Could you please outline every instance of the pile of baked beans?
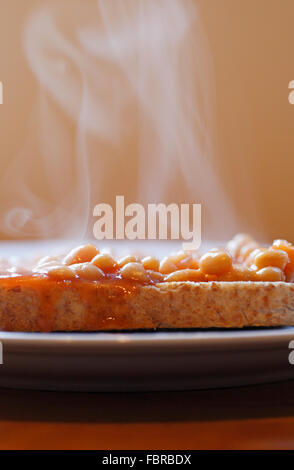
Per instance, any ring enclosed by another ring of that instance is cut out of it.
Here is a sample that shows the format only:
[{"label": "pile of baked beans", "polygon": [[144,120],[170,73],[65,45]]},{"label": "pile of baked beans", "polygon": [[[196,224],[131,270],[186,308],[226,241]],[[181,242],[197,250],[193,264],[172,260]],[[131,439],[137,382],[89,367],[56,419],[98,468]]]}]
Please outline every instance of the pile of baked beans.
[{"label": "pile of baked beans", "polygon": [[294,282],[294,245],[284,240],[275,240],[271,246],[261,246],[248,235],[238,234],[227,244],[225,249],[219,248],[212,249],[203,254],[182,251],[168,256],[160,260],[153,256],[141,257],[129,255],[117,260],[111,254],[100,252],[94,245],[90,244],[79,246],[72,250],[65,257],[45,257],[39,260],[33,270],[34,273],[45,273],[48,277],[58,280],[73,280],[78,278],[91,281],[97,281],[111,276],[143,283],[154,283],[178,281],[208,282],[213,281],[281,281]]}]

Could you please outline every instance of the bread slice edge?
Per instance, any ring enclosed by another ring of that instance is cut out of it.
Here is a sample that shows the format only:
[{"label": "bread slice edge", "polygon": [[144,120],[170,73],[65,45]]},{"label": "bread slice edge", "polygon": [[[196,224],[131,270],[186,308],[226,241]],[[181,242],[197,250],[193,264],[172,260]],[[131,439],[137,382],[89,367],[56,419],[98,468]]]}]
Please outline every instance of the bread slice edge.
[{"label": "bread slice edge", "polygon": [[0,284],[0,329],[8,331],[107,331],[203,328],[230,328],[287,326],[294,325],[294,284],[283,282],[257,282],[247,281],[225,282],[166,282],[153,285],[138,285],[131,291],[110,284],[80,283],[50,283],[45,280],[41,286],[34,288],[33,284],[17,283],[13,287]]}]

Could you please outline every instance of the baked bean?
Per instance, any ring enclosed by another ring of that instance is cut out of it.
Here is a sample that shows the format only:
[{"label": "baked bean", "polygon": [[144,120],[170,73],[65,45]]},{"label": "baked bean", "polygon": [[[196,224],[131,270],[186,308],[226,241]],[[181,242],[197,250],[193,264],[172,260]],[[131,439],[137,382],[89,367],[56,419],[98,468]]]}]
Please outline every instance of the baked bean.
[{"label": "baked bean", "polygon": [[289,248],[294,248],[292,244],[286,240],[280,239],[275,239],[272,245],[273,249],[274,248],[280,249],[285,251]]},{"label": "baked bean", "polygon": [[89,262],[100,252],[98,250],[94,245],[90,244],[85,244],[87,245],[82,245],[77,247],[70,251],[68,255],[64,258],[64,264],[68,265],[80,263]]},{"label": "baked bean", "polygon": [[146,270],[146,272],[149,278],[152,282],[158,283],[163,281],[165,276],[159,272],[152,270]]},{"label": "baked bean", "polygon": [[191,263],[189,267],[191,269],[198,269],[199,267],[199,263],[193,256],[191,262]]},{"label": "baked bean", "polygon": [[139,281],[144,282],[148,280],[148,277],[146,272],[144,268],[141,263],[136,262],[132,262],[122,266],[124,267],[120,270],[121,276],[124,279]]},{"label": "baked bean", "polygon": [[228,242],[226,247],[228,251],[235,260],[239,257],[241,248],[246,245],[255,241],[253,239],[250,235],[246,234],[237,234],[233,239]]},{"label": "baked bean", "polygon": [[259,248],[254,249],[247,257],[245,261],[245,263],[247,266],[251,266],[254,265],[255,257],[259,254],[266,251],[268,249],[266,248],[259,247]]},{"label": "baked bean", "polygon": [[221,250],[211,250],[201,256],[199,263],[200,271],[206,274],[218,275],[230,271],[232,268],[232,258],[230,254],[225,251]]},{"label": "baked bean", "polygon": [[239,257],[239,261],[246,261],[248,257],[255,249],[259,248],[259,245],[254,241],[244,245],[240,250]]},{"label": "baked bean", "polygon": [[285,281],[285,276],[281,269],[277,267],[268,266],[261,269],[256,272],[256,280],[261,281],[275,282],[278,281]]},{"label": "baked bean", "polygon": [[189,268],[193,260],[192,255],[190,252],[181,251],[173,255],[171,255],[171,257],[176,266],[180,269]]},{"label": "baked bean", "polygon": [[68,266],[50,266],[52,267],[48,267],[47,272],[46,270],[48,276],[53,279],[60,280],[72,280],[76,278],[76,275],[74,271]]},{"label": "baked bean", "polygon": [[43,257],[37,261],[37,266],[50,264],[51,263],[60,263],[60,259],[58,257],[54,256],[45,256]]},{"label": "baked bean", "polygon": [[169,274],[165,276],[164,281],[169,282],[191,281],[198,282],[205,282],[206,280],[205,274],[198,269],[181,269]]},{"label": "baked bean", "polygon": [[143,267],[147,270],[150,270],[158,272],[160,263],[158,259],[154,257],[150,256],[149,256],[142,259],[142,263]]},{"label": "baked bean", "polygon": [[159,271],[164,274],[168,274],[174,271],[181,269],[192,268],[197,266],[198,269],[198,265],[195,260],[190,253],[183,252],[179,252],[165,257],[161,262],[160,264]]},{"label": "baked bean", "polygon": [[245,266],[235,265],[234,264],[233,267],[232,271],[227,272],[219,276],[218,277],[218,281],[228,282],[241,281],[254,281],[255,279],[255,270],[249,268]]},{"label": "baked bean", "polygon": [[164,259],[160,262],[159,271],[163,274],[169,274],[177,270],[177,267],[175,263],[173,262],[172,257],[166,256],[168,257],[162,258]]},{"label": "baked bean", "polygon": [[176,262],[176,267],[177,265],[178,269],[195,269],[196,264],[197,264],[197,268],[196,269],[198,268],[198,263],[196,263],[196,261],[192,256],[191,254],[186,254],[184,253],[182,258],[180,259]]},{"label": "baked bean", "polygon": [[87,280],[97,280],[101,279],[105,276],[103,271],[93,264],[89,262],[85,262],[87,263],[80,263],[72,265],[71,266],[71,267],[78,276],[79,278]]},{"label": "baked bean", "polygon": [[214,274],[206,274],[205,277],[206,282],[213,282],[218,281],[218,276]]},{"label": "baked bean", "polygon": [[289,258],[286,252],[281,250],[269,248],[262,252],[257,253],[254,259],[254,263],[258,269],[259,270],[266,267],[270,266],[279,268],[283,270],[289,261]]},{"label": "baked bean", "polygon": [[107,273],[114,272],[117,268],[117,264],[113,257],[109,254],[105,253],[101,253],[96,256],[92,259],[92,263],[100,269],[105,273]]},{"label": "baked bean", "polygon": [[273,242],[272,248],[274,249],[281,250],[285,251],[288,255],[290,263],[294,266],[294,246],[289,242],[285,240],[282,240],[278,239]]},{"label": "baked bean", "polygon": [[32,272],[38,273],[39,272],[47,272],[50,267],[63,266],[60,261],[61,260],[56,260],[54,261],[48,262],[43,264],[37,265],[32,269]]},{"label": "baked bean", "polygon": [[126,255],[118,261],[118,267],[121,268],[126,264],[132,262],[137,262],[139,261],[137,257],[132,255]]}]

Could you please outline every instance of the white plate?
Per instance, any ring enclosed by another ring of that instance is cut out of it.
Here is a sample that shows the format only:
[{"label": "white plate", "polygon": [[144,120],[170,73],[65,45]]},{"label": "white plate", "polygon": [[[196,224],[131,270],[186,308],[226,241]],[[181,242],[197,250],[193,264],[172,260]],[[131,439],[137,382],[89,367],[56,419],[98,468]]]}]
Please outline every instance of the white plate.
[{"label": "white plate", "polygon": [[165,332],[105,333],[18,333],[0,332],[0,340],[3,346],[3,356],[4,364],[0,366],[0,386],[4,387],[34,389],[87,391],[183,390],[244,385],[282,380],[294,378],[294,366],[289,364],[289,341],[294,339],[294,328],[281,328],[259,329],[217,330]]}]

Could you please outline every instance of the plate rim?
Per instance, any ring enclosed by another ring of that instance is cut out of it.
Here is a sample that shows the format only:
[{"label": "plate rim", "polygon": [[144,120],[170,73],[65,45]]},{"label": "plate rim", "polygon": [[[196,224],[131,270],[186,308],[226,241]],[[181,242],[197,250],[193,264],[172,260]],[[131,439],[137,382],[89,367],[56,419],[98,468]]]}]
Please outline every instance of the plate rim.
[{"label": "plate rim", "polygon": [[123,348],[131,347],[134,348],[151,348],[167,346],[201,347],[202,346],[222,346],[231,347],[236,346],[240,347],[244,346],[265,347],[278,347],[288,341],[294,340],[294,327],[280,327],[276,328],[264,329],[222,330],[168,331],[160,331],[108,332],[53,332],[49,333],[29,332],[10,332],[0,331],[0,341],[4,347],[14,348],[34,346],[44,349],[49,347],[68,348],[76,347],[86,349],[95,347],[95,349],[116,347]]}]

